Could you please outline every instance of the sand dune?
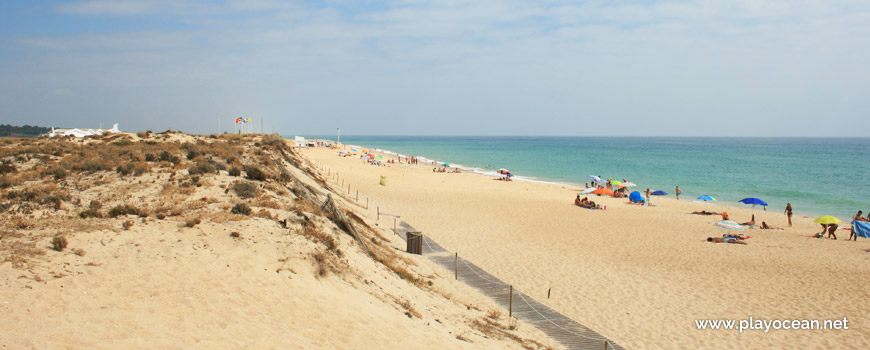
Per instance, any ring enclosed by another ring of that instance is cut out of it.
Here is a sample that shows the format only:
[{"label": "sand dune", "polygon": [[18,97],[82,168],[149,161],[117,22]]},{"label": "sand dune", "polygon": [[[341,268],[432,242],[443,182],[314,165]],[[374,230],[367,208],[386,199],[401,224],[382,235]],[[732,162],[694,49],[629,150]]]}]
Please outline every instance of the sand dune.
[{"label": "sand dune", "polygon": [[[326,200],[318,181],[277,155],[280,144],[258,136],[214,138],[172,134],[142,136],[153,144],[137,143],[138,137],[121,137],[133,143],[117,143],[117,138],[64,141],[28,140],[26,144],[6,144],[1,158],[15,160],[17,169],[2,180],[11,185],[4,193],[0,255],[0,349],[396,349],[561,348],[540,331],[520,321],[515,329],[497,304],[463,284],[425,257],[402,253],[404,242],[387,228],[368,229],[362,221],[356,223],[371,252],[367,251],[314,206],[295,194],[306,191],[279,172],[279,166],[321,194],[317,201]],[[165,148],[179,161],[132,162],[151,169],[138,175],[110,169],[78,173],[74,165],[63,162],[54,147],[81,147],[82,154],[99,153],[102,157],[84,159],[102,168],[101,162],[123,161]],[[193,176],[194,165],[208,161],[226,162],[229,169],[253,164],[270,173],[265,180],[248,180],[222,169]],[[94,200],[103,202],[96,211],[105,217],[123,203],[137,207],[143,214],[98,218],[80,218]],[[56,204],[21,195],[30,190],[61,198]],[[54,166],[72,169],[58,181],[42,173]],[[245,200],[234,184],[250,182],[257,194]],[[52,249],[52,237],[65,235],[69,246],[61,251]],[[250,205],[252,214],[232,214],[231,209],[240,203]],[[333,194],[338,206],[348,209],[356,206]],[[174,141],[189,142],[190,160]],[[33,156],[22,153],[22,147],[32,147]],[[375,221],[361,211],[363,220]]]}]

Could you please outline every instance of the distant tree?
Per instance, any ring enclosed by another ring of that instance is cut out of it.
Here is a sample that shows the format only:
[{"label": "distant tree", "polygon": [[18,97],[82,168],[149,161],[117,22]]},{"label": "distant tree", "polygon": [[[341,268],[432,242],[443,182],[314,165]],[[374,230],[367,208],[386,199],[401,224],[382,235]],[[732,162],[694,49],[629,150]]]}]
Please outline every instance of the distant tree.
[{"label": "distant tree", "polygon": [[0,124],[0,137],[35,137],[41,134],[48,133],[52,129],[43,127],[26,125],[22,126],[16,126],[5,124]]}]

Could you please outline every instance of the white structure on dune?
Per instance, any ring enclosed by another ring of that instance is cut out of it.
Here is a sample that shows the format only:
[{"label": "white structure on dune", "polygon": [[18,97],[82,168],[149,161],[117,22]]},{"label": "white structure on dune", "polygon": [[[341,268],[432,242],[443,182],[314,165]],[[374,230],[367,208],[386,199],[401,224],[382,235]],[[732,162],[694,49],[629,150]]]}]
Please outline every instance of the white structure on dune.
[{"label": "white structure on dune", "polygon": [[102,135],[106,133],[116,133],[121,131],[118,129],[118,125],[116,122],[111,129],[103,130],[105,129],[90,129],[84,130],[76,128],[68,129],[52,128],[51,132],[47,133],[49,137],[62,136],[72,136],[81,138],[82,137],[97,135]]},{"label": "white structure on dune", "polygon": [[306,141],[304,137],[299,136],[295,136],[295,147],[306,147]]}]

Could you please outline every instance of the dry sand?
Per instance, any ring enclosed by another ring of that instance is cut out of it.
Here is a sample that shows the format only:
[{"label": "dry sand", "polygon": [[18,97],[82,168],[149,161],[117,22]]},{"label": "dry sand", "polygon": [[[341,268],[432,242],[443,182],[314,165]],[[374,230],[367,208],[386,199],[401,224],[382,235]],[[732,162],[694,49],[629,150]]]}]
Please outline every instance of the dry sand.
[{"label": "dry sand", "polygon": [[[626,205],[627,199],[592,198],[608,206],[606,210],[588,210],[572,205],[578,188],[549,184],[516,181],[506,182],[475,174],[432,173],[432,166],[392,164],[388,167],[371,166],[354,157],[338,157],[336,151],[325,148],[314,148],[301,151],[332,177],[329,183],[355,196],[359,190],[361,203],[369,202],[369,216],[377,211],[399,216],[450,251],[455,251],[526,293],[627,348],[731,348],[867,348],[870,344],[870,288],[870,241],[845,242],[850,232],[840,229],[838,241],[805,237],[820,230],[811,218],[793,216],[794,226],[789,228],[780,208],[769,211],[755,210],[757,220],[785,230],[746,230],[749,245],[707,243],[706,237],[723,235],[725,230],[712,226],[720,217],[688,214],[696,210],[727,211],[736,222],[750,221],[751,210],[670,198],[653,198],[653,207]],[[697,330],[695,319],[749,319],[848,319],[848,330],[745,330]],[[382,216],[380,225],[392,226],[392,216]],[[387,176],[387,186],[378,185],[380,176]]]},{"label": "dry sand", "polygon": [[[171,172],[178,184],[190,182],[186,162],[182,169],[156,168],[146,175],[122,177],[112,171],[87,175],[70,174],[59,188],[82,200],[82,205],[63,201],[57,211],[26,202],[13,205],[0,219],[0,349],[450,349],[561,348],[540,331],[520,321],[515,329],[496,303],[460,282],[453,281],[452,274],[423,257],[402,253],[403,241],[385,227],[364,234],[374,255],[391,262],[421,282],[417,286],[401,278],[395,269],[372,259],[355,241],[327,219],[308,210],[297,216],[300,201],[274,181],[257,182],[261,194],[254,200],[243,200],[227,189],[241,178],[228,176],[227,172],[203,175],[198,187],[183,187],[166,184]],[[78,219],[78,214],[91,199],[101,199],[105,209],[120,203],[131,203],[142,208],[169,206],[180,212],[162,219],[129,215],[103,219]],[[321,242],[299,233],[312,222],[336,240],[340,255]],[[233,203],[249,203],[260,217],[228,214]],[[50,241],[55,232],[65,232],[70,246],[62,251],[52,250]],[[302,182],[317,189],[317,182],[289,164],[283,163]],[[315,254],[333,254],[339,257],[326,259],[329,272],[321,276]],[[261,148],[248,146],[245,163],[262,158]],[[33,175],[32,181],[6,190],[40,186],[48,179]],[[171,134],[166,139],[211,142],[215,140]],[[19,167],[19,175],[39,164],[36,157]],[[183,226],[194,216],[203,220],[192,227]],[[289,230],[279,225],[280,218],[289,218]],[[354,207],[340,198],[336,198],[340,206]],[[40,208],[30,212],[20,210],[26,206]],[[129,229],[121,228],[129,220]]]}]

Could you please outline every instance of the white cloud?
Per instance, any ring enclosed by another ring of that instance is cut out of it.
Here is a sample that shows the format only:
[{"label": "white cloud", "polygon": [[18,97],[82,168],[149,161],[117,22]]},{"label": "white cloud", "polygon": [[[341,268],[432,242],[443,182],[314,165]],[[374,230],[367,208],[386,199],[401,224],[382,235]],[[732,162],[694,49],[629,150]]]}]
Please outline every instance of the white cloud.
[{"label": "white cloud", "polygon": [[[688,134],[716,133],[706,124],[693,123],[699,119],[735,118],[735,124],[772,120],[790,127],[759,129],[757,133],[814,134],[809,120],[826,109],[838,113],[827,117],[845,124],[855,120],[867,109],[870,74],[863,68],[870,55],[870,5],[860,2],[766,1],[583,2],[480,1],[476,2],[416,1],[369,3],[333,1],[319,4],[248,0],[209,4],[194,1],[76,2],[57,6],[58,11],[78,16],[115,15],[135,20],[152,14],[178,22],[181,29],[149,28],[142,31],[22,37],[16,50],[29,52],[28,59],[0,68],[4,80],[0,92],[22,86],[45,90],[45,86],[68,86],[84,104],[45,106],[45,119],[52,108],[83,116],[124,112],[132,128],[148,128],[148,122],[171,122],[195,129],[197,118],[255,110],[277,121],[294,114],[319,117],[295,124],[315,133],[329,123],[354,124],[363,119],[379,125],[407,125],[393,133],[414,133],[408,120],[425,121],[427,133],[450,133],[453,124],[464,123],[469,133],[486,133],[494,123],[518,133],[549,134],[583,134],[597,118],[614,118],[627,121],[616,133],[644,134],[661,123],[674,124]],[[14,92],[22,98],[8,99],[13,105],[29,99],[25,92]],[[360,122],[357,132],[378,132]]]},{"label": "white cloud", "polygon": [[100,0],[92,0],[78,2],[61,4],[56,7],[59,12],[65,13],[87,15],[123,15],[125,16],[151,13],[157,9],[156,3],[148,1],[122,1]]}]

